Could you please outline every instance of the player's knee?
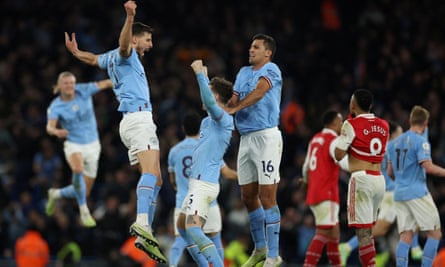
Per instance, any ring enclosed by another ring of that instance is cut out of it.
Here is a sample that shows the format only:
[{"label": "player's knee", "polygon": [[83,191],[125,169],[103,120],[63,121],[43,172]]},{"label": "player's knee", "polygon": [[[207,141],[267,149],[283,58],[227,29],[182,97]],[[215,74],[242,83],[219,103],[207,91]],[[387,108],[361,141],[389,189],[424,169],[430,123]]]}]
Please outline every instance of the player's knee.
[{"label": "player's knee", "polygon": [[260,198],[262,206],[266,209],[270,208],[277,205],[276,200],[276,195],[270,192],[263,192],[260,194]]},{"label": "player's knee", "polygon": [[176,225],[178,229],[182,229],[185,230],[185,214],[181,213],[180,213],[176,222]]},{"label": "player's knee", "polygon": [[430,231],[427,235],[428,238],[432,238],[438,240],[440,240],[442,236],[441,230],[439,229],[435,229],[437,230]]},{"label": "player's knee", "polygon": [[258,196],[254,195],[256,196],[246,194],[242,194],[241,198],[243,202],[248,209],[248,210],[252,210],[257,208],[262,205],[261,204],[259,199]]}]

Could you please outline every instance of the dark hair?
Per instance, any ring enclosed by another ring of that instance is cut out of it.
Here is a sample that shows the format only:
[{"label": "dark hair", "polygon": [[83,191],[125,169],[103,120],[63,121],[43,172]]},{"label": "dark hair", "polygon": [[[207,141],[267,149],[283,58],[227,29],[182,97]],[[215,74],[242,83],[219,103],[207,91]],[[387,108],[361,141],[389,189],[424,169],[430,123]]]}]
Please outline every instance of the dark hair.
[{"label": "dark hair", "polygon": [[327,110],[329,111],[325,111],[322,116],[322,120],[323,126],[327,126],[327,125],[331,124],[338,115],[338,112],[334,110]]},{"label": "dark hair", "polygon": [[263,40],[266,48],[267,49],[271,51],[272,51],[271,57],[271,61],[273,59],[276,51],[276,43],[273,37],[270,36],[265,34],[257,34],[251,39],[254,40]]},{"label": "dark hair", "polygon": [[211,79],[210,84],[212,90],[220,96],[221,101],[225,104],[230,100],[233,94],[233,84],[225,79],[220,77],[215,77]]},{"label": "dark hair", "polygon": [[144,32],[151,33],[149,34],[153,33],[154,29],[150,26],[147,25],[140,22],[134,22],[132,26],[132,34],[138,36],[142,35]]},{"label": "dark hair", "polygon": [[183,119],[183,128],[186,135],[191,136],[197,135],[199,132],[201,120],[201,117],[197,114],[199,113],[193,111],[189,112],[188,112]]},{"label": "dark hair", "polygon": [[373,103],[373,95],[369,90],[365,89],[358,89],[353,93],[356,102],[360,109],[364,111],[370,111]]}]

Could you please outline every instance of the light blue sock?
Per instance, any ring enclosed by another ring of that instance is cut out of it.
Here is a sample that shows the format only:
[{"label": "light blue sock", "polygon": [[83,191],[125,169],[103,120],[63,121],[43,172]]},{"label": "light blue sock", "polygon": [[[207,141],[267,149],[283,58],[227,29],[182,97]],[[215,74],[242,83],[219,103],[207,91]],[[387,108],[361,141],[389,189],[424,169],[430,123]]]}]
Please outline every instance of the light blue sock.
[{"label": "light blue sock", "polygon": [[72,184],[60,189],[60,195],[64,198],[75,198],[76,196],[75,190],[73,185]]},{"label": "light blue sock", "polygon": [[153,192],[153,198],[150,206],[149,207],[149,225],[152,226],[153,221],[155,213],[156,208],[157,200],[158,195],[161,188],[160,186],[156,185],[155,186]]},{"label": "light blue sock", "polygon": [[214,267],[224,267],[223,261],[219,255],[217,250],[213,242],[205,235],[200,227],[194,226],[195,227],[190,227],[186,229],[187,234],[194,242],[199,248],[202,254],[206,257],[207,261],[211,263]]},{"label": "light blue sock", "polygon": [[419,238],[419,234],[417,233],[415,233],[412,239],[411,247],[414,248],[419,246],[418,239]]},{"label": "light blue sock", "polygon": [[251,235],[252,235],[252,239],[255,245],[255,248],[260,249],[266,248],[265,226],[265,213],[262,207],[259,207],[259,208],[253,211],[248,214],[249,218]]},{"label": "light blue sock", "polygon": [[355,235],[349,240],[347,241],[349,242],[347,242],[351,248],[351,250],[354,250],[358,248],[358,239],[356,235]]},{"label": "light blue sock", "polygon": [[280,211],[277,205],[273,207],[264,211],[265,215],[266,231],[266,235],[268,251],[267,256],[273,258],[274,258],[278,257],[279,253],[279,244],[280,222],[280,217],[281,219]]},{"label": "light blue sock", "polygon": [[178,266],[178,264],[180,260],[184,250],[187,245],[187,244],[184,239],[180,236],[176,236],[175,240],[170,249],[169,258],[169,266]]},{"label": "light blue sock", "polygon": [[[137,213],[140,214],[145,214],[149,215],[149,208],[151,205],[153,197],[154,188],[157,180],[156,176],[153,175],[148,173],[143,173],[145,174],[142,174],[137,185],[137,191],[136,189],[137,199]],[[149,218],[150,222],[151,218]]]},{"label": "light blue sock", "polygon": [[187,250],[196,263],[199,267],[208,267],[208,262],[204,255],[202,254],[201,253],[198,247],[193,241],[187,234],[185,229],[179,229],[178,227],[178,231],[180,235],[183,239],[187,245]]},{"label": "light blue sock", "polygon": [[423,254],[421,267],[431,267],[432,265],[432,263],[437,253],[437,251],[439,244],[439,240],[438,240],[431,238],[427,238],[426,242],[423,249]]},{"label": "light blue sock", "polygon": [[396,266],[399,267],[407,267],[408,265],[408,256],[409,254],[410,244],[406,243],[402,241],[399,241],[396,251]]},{"label": "light blue sock", "polygon": [[80,206],[86,204],[86,187],[85,182],[83,178],[83,175],[78,173],[73,173],[72,176],[72,183],[74,188],[75,194],[76,199],[79,205]]},{"label": "light blue sock", "polygon": [[211,241],[214,243],[220,257],[224,262],[224,250],[221,237],[221,233],[217,233],[216,235],[210,237]]}]

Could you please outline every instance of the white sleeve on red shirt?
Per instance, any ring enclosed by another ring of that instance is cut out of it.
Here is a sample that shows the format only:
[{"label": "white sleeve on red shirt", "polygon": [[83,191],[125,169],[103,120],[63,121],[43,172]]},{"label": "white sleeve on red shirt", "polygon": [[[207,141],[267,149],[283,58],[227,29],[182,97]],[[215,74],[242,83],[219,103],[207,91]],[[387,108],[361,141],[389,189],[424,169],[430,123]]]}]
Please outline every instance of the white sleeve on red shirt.
[{"label": "white sleeve on red shirt", "polygon": [[343,124],[341,130],[341,135],[336,139],[338,139],[336,143],[336,148],[341,149],[339,150],[347,151],[348,149],[355,137],[355,132],[353,126],[350,124],[348,120],[346,120]]},{"label": "white sleeve on red shirt", "polygon": [[329,148],[329,152],[331,157],[337,165],[339,165],[342,170],[349,172],[349,167],[348,158],[348,154],[339,161],[337,161],[335,157],[335,148],[337,147],[339,140],[340,137],[336,137],[331,143]]}]

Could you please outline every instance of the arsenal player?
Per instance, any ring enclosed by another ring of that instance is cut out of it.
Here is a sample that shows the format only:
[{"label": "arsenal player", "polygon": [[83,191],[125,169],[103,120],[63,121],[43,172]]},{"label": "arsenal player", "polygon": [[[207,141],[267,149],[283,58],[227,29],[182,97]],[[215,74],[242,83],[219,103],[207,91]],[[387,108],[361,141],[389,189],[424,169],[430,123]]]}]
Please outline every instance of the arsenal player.
[{"label": "arsenal player", "polygon": [[338,221],[339,209],[339,197],[338,180],[340,167],[348,172],[348,166],[347,157],[344,157],[339,163],[335,159],[334,152],[336,145],[336,139],[340,133],[343,121],[341,114],[333,110],[329,110],[324,113],[322,117],[324,129],[314,135],[309,143],[305,161],[303,165],[303,179],[307,186],[306,203],[310,208],[315,217],[316,232],[306,252],[304,267],[316,266],[323,250],[324,246],[326,246],[327,255],[331,266],[340,266],[339,240],[340,234]]},{"label": "arsenal player", "polygon": [[373,236],[372,235],[372,227],[377,218],[377,212],[384,195],[385,189],[385,179],[381,171],[381,163],[384,156],[389,135],[389,126],[387,121],[377,117],[370,112],[373,101],[373,95],[369,90],[363,89],[358,89],[352,95],[349,106],[352,117],[344,122],[341,131],[335,151],[335,159],[340,160],[347,154],[351,176],[348,187],[348,197],[347,202],[348,216],[348,225],[355,228],[359,243],[359,256],[363,266],[375,266],[375,258],[376,254]]}]

